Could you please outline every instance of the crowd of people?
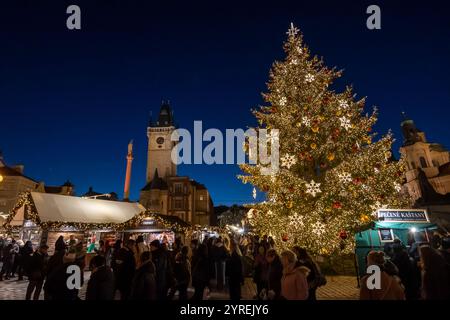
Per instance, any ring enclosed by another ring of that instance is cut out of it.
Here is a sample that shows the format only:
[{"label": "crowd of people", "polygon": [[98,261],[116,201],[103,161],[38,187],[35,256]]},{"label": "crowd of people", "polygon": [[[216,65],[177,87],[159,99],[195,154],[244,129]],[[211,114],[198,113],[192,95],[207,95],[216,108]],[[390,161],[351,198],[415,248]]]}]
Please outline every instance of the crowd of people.
[{"label": "crowd of people", "polygon": [[[56,241],[53,255],[48,257],[48,245],[41,245],[34,253],[31,242],[23,243],[13,240],[8,243],[0,240],[2,265],[0,280],[12,278],[18,273],[18,280],[23,280],[24,274],[29,279],[25,298],[38,300],[42,289],[46,300],[79,300],[79,289],[67,287],[67,280],[71,273],[67,271],[70,266],[76,265],[83,271],[87,266],[91,272],[86,288],[85,300],[112,300],[116,298],[123,300],[206,300],[211,290],[227,292],[231,300],[242,299],[241,289],[246,277],[251,277],[256,287],[256,295],[252,298],[260,300],[316,300],[316,290],[326,284],[326,279],[315,260],[303,247],[295,246],[290,250],[278,249],[271,237],[243,236],[236,238],[225,236],[191,240],[188,247],[178,237],[169,249],[168,243],[155,240],[147,244],[141,235],[135,239],[117,240],[112,246],[102,240],[86,267],[86,252],[82,242],[71,237],[66,242],[62,236]],[[365,300],[450,299],[450,242],[448,237],[431,243],[417,242],[408,249],[398,240],[385,246],[384,251],[371,251],[367,256],[367,266],[376,265],[381,269],[381,289],[370,289],[367,284],[368,275],[361,279],[360,298]],[[188,295],[188,288],[193,288],[193,295]],[[85,281],[81,272],[81,285]]]},{"label": "crowd of people", "polygon": [[370,274],[361,279],[360,299],[365,300],[446,300],[450,299],[450,237],[441,237],[436,234],[430,242],[420,239],[412,244],[408,250],[404,244],[398,239],[391,243],[386,244],[384,251],[370,251],[367,256],[367,266],[378,266],[381,272],[380,279],[380,289],[369,288],[367,281],[369,280]]}]

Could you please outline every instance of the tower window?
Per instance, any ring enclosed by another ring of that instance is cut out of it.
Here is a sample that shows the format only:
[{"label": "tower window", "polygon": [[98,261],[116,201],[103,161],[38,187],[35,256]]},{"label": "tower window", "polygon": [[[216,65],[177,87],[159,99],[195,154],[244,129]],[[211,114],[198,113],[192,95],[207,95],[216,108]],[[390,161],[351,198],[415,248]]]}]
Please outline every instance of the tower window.
[{"label": "tower window", "polygon": [[427,163],[424,157],[420,157],[420,163],[422,168],[427,168]]},{"label": "tower window", "polygon": [[200,196],[199,199],[201,201],[205,200],[204,199],[203,196]]},{"label": "tower window", "polygon": [[416,169],[415,163],[413,162],[411,162],[411,165],[412,169]]},{"label": "tower window", "polygon": [[177,194],[181,194],[182,192],[182,184],[180,183],[176,183],[175,186],[175,193]]}]

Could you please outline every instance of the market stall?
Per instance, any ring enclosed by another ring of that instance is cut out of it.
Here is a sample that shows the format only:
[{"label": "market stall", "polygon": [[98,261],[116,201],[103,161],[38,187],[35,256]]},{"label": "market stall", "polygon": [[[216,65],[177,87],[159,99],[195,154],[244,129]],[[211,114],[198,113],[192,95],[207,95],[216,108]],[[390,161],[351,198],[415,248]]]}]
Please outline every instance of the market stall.
[{"label": "market stall", "polygon": [[137,239],[138,236],[143,236],[145,242],[148,244],[154,240],[158,240],[161,243],[166,243],[171,248],[176,238],[180,238],[184,244],[186,232],[192,227],[188,223],[175,216],[170,216],[147,212],[146,216],[135,225],[130,226],[130,228],[123,231],[123,239]]},{"label": "market stall", "polygon": [[371,250],[384,251],[386,245],[393,243],[395,239],[399,239],[408,249],[418,239],[423,239],[429,243],[433,233],[438,227],[430,222],[427,211],[422,209],[379,209],[377,212],[378,220],[370,225],[366,230],[356,233],[355,237],[356,243],[355,253],[357,265],[358,277],[360,278],[366,274],[366,256]]},{"label": "market stall", "polygon": [[45,242],[49,247],[49,255],[54,253],[54,245],[59,236],[63,236],[67,245],[82,242],[84,249],[90,253],[94,252],[94,248],[98,248],[99,241],[103,238],[113,242],[121,231],[139,223],[145,216],[145,209],[142,205],[135,203],[92,199],[62,195],[29,192],[21,195],[17,203],[7,218],[5,226],[9,233],[24,241],[30,240],[35,248]]}]

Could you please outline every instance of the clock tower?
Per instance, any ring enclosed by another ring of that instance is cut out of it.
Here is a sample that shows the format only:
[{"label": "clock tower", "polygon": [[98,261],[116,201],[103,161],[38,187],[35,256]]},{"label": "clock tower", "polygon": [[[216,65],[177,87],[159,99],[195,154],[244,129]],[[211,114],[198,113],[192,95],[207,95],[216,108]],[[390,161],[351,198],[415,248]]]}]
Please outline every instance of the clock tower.
[{"label": "clock tower", "polygon": [[161,107],[157,121],[153,124],[151,120],[147,129],[148,143],[147,177],[147,183],[151,181],[157,171],[158,175],[164,179],[171,177],[176,176],[177,165],[171,161],[171,152],[175,142],[171,142],[171,135],[175,129],[172,110],[168,101],[163,101]]}]

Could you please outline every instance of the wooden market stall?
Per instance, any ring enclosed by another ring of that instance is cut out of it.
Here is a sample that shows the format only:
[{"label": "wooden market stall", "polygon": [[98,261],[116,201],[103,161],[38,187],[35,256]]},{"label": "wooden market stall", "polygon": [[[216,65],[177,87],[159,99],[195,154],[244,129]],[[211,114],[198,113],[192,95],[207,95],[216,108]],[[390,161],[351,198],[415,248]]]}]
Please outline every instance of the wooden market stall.
[{"label": "wooden market stall", "polygon": [[53,254],[55,241],[62,235],[67,242],[71,238],[77,242],[83,242],[86,251],[92,252],[94,247],[98,246],[99,240],[113,241],[119,236],[121,231],[137,224],[145,217],[146,211],[144,207],[138,203],[93,199],[71,196],[30,192],[21,195],[18,201],[6,220],[5,227],[23,241],[32,241],[34,248],[44,243],[49,246],[49,254]]}]

